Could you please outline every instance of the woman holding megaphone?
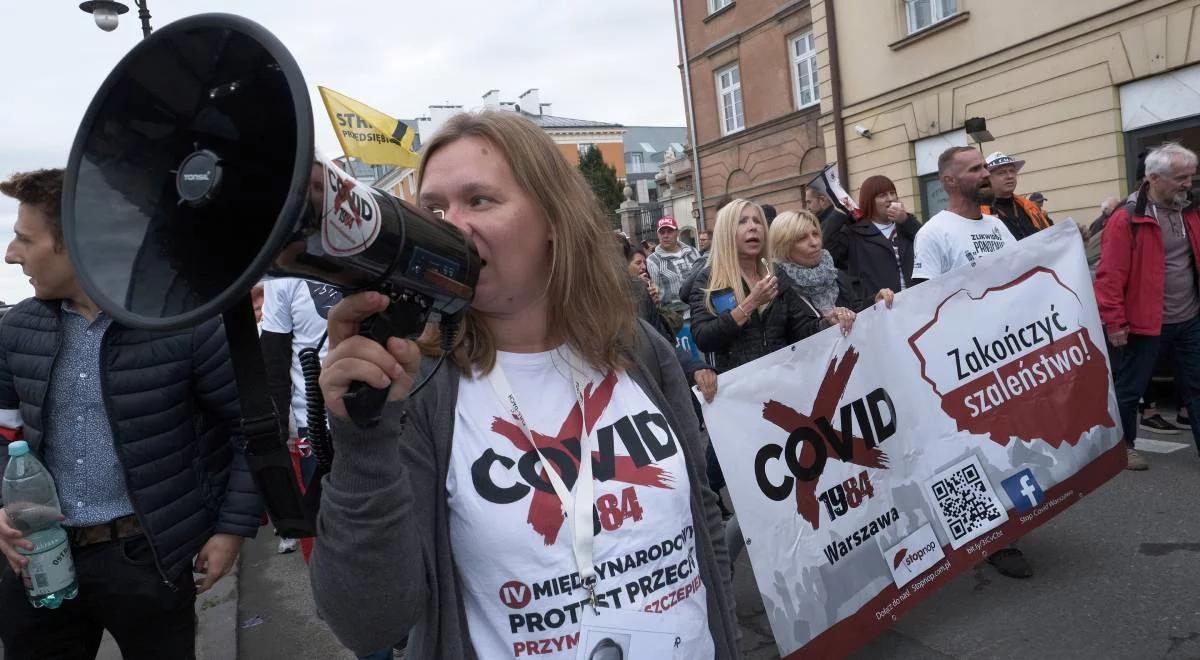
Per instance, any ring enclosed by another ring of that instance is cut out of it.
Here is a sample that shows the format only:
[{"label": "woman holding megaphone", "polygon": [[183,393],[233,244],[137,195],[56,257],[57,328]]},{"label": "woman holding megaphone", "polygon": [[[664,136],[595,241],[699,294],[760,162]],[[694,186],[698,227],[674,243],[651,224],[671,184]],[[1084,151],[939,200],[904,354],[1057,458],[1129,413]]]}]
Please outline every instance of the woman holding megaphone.
[{"label": "woman holding megaphone", "polygon": [[[358,335],[360,322],[389,304],[378,292],[350,296],[329,313],[330,345],[320,383],[331,414],[336,459],[324,485],[312,570],[315,599],[322,615],[345,646],[361,653],[388,646],[408,633],[413,658],[511,657],[532,654],[570,659],[611,635],[598,629],[626,631],[640,648],[666,648],[664,658],[736,657],[738,653],[728,566],[716,502],[703,477],[703,451],[686,381],[671,346],[646,325],[635,320],[622,263],[611,249],[611,229],[588,184],[541,129],[513,112],[488,112],[454,116],[423,149],[419,205],[438,213],[471,239],[486,263],[448,363],[411,399],[407,394],[431,363],[416,343],[392,337],[386,347]],[[348,422],[342,398],[354,380],[392,389],[379,427],[363,430]]]}]

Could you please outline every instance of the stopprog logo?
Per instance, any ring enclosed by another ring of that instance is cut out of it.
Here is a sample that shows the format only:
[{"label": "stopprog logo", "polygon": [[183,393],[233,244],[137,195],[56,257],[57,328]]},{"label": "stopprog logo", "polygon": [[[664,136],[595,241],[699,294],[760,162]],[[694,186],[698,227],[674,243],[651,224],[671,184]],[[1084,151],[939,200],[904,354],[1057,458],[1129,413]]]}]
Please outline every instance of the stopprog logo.
[{"label": "stopprog logo", "polygon": [[[754,460],[755,476],[760,490],[770,499],[781,502],[794,492],[797,512],[817,530],[820,525],[820,514],[816,497],[817,484],[829,459],[870,468],[887,469],[887,456],[878,446],[896,433],[896,409],[887,391],[879,387],[867,395],[838,407],[859,357],[857,350],[851,346],[839,364],[836,358],[830,361],[811,408],[811,413],[806,414],[775,400],[767,401],[763,407],[762,417],[790,434],[785,445],[767,444],[759,449]],[[789,475],[775,483],[766,471],[773,461],[784,461]],[[835,414],[839,415],[840,431],[833,428],[831,421]],[[854,435],[856,426],[861,435]]]},{"label": "stopprog logo", "polygon": [[1109,371],[1103,354],[1084,323],[1084,308],[1078,295],[1061,281],[1055,271],[1039,266],[1005,284],[990,288],[978,297],[961,289],[940,302],[932,320],[907,340],[921,364],[921,376],[941,398],[941,406],[961,431],[987,436],[1001,446],[1007,446],[1013,437],[1025,440],[1041,439],[1055,449],[1064,443],[1073,446],[1094,426],[1116,427],[1108,408]]},{"label": "stopprog logo", "polygon": [[945,559],[945,554],[930,524],[926,523],[893,546],[886,548],[880,545],[880,550],[883,558],[890,558],[889,567],[896,587],[901,589],[912,580],[936,566]]},{"label": "stopprog logo", "polygon": [[[527,522],[547,545],[554,545],[565,522],[560,503],[538,454],[518,425],[495,416],[490,429],[507,440],[524,455],[516,461],[489,448],[473,462],[471,470],[473,487],[482,498],[495,504],[510,504],[523,500],[532,491]],[[601,483],[612,481],[653,488],[674,489],[674,476],[655,464],[678,453],[679,446],[664,417],[658,413],[642,411],[630,416],[625,416],[610,425],[595,430],[596,449],[591,453],[594,479]],[[575,403],[554,436],[546,435],[530,429],[534,441],[546,460],[554,465],[567,488],[572,490],[579,472],[582,433],[584,416]],[[589,384],[584,393],[588,429],[594,425],[610,404],[617,381],[616,372],[611,372],[597,385]],[[507,485],[501,485],[493,476],[496,466],[508,472]],[[621,441],[629,454],[624,456],[614,453],[617,440]]]}]

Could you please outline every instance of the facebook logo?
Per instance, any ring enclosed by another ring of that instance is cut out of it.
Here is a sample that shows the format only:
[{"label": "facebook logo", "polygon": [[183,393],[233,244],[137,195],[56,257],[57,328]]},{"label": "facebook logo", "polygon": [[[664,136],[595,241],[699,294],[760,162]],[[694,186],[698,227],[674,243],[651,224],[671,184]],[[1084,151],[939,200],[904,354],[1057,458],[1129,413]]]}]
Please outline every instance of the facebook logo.
[{"label": "facebook logo", "polygon": [[1025,513],[1033,509],[1045,501],[1044,493],[1030,470],[1027,468],[1002,481],[1002,485],[1018,513]]}]

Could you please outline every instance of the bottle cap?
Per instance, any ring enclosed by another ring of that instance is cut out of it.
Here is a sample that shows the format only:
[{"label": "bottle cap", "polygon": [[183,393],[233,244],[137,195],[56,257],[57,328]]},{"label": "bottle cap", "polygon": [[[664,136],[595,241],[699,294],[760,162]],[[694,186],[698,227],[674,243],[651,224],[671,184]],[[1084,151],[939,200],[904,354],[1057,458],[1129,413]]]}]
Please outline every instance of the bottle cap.
[{"label": "bottle cap", "polygon": [[15,457],[25,455],[29,453],[29,448],[26,441],[20,440],[22,441],[14,441],[8,445],[8,455],[11,457]]}]

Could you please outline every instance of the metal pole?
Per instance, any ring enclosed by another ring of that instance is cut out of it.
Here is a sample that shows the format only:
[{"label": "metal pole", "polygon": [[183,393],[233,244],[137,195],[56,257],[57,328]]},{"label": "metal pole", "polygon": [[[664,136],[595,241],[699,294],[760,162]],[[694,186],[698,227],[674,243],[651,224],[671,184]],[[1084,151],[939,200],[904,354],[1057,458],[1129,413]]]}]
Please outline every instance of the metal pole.
[{"label": "metal pole", "polygon": [[149,0],[134,0],[139,10],[138,15],[140,20],[143,33],[143,38],[149,37],[152,31],[150,20],[151,16],[147,5]]},{"label": "metal pole", "polygon": [[826,19],[828,54],[830,61],[830,86],[832,94],[832,110],[838,173],[841,185],[846,191],[850,191],[850,182],[848,178],[848,169],[842,101],[839,55],[836,21],[835,0],[824,0]]},{"label": "metal pole", "polygon": [[693,170],[692,179],[699,210],[698,226],[697,230],[701,232],[707,230],[701,180],[700,160],[696,134],[696,123],[692,98],[693,93],[690,78],[690,69],[682,11],[682,4],[680,0],[675,0],[675,6],[681,62],[683,71],[685,91],[685,101],[689,118],[689,124],[692,152]]}]

